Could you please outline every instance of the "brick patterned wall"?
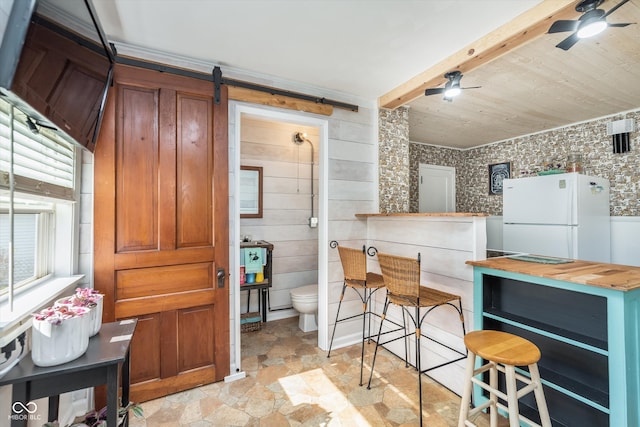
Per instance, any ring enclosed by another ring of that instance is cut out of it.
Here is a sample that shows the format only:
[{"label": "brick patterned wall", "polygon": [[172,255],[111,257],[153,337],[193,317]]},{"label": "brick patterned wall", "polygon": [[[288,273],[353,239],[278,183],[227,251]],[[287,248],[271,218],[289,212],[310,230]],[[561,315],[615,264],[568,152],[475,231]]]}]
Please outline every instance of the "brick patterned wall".
[{"label": "brick patterned wall", "polygon": [[404,213],[410,211],[409,196],[410,192],[409,133],[408,108],[403,107],[395,110],[379,109],[379,213]]},{"label": "brick patterned wall", "polygon": [[423,163],[445,166],[454,166],[456,170],[456,191],[457,195],[456,208],[458,212],[482,212],[494,215],[502,215],[502,196],[488,194],[488,164],[511,161],[512,177],[528,176],[541,170],[544,162],[548,160],[556,161],[564,167],[568,153],[577,152],[582,153],[585,173],[607,178],[611,184],[611,196],[610,211],[612,216],[640,216],[640,132],[631,132],[631,151],[623,154],[612,154],[612,138],[606,134],[606,123],[613,121],[629,118],[635,119],[637,129],[640,122],[640,109],[635,111],[526,136],[515,138],[497,143],[463,151],[412,143],[410,150],[411,185],[410,198],[410,212],[418,212],[418,164]]}]

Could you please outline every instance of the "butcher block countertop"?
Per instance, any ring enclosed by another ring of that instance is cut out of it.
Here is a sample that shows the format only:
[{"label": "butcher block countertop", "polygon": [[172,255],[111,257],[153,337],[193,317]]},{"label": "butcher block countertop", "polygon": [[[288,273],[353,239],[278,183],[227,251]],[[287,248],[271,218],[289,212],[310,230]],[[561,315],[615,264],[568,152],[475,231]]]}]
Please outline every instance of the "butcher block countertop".
[{"label": "butcher block countertop", "polygon": [[486,217],[489,215],[485,213],[474,213],[454,212],[444,213],[365,213],[355,214],[355,216],[359,218],[376,217]]},{"label": "butcher block countertop", "polygon": [[468,265],[529,275],[562,281],[624,291],[630,291],[640,288],[640,267],[613,264],[609,264],[578,260],[557,264],[548,264],[516,260],[506,257],[497,257],[479,261],[466,261]]}]

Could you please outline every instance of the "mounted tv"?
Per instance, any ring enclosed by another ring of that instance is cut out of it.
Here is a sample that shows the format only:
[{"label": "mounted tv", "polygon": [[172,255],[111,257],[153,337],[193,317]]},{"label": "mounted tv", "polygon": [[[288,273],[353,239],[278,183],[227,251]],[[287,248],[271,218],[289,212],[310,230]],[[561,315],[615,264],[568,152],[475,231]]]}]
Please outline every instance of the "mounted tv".
[{"label": "mounted tv", "polygon": [[93,6],[89,0],[14,0],[4,32],[0,21],[0,95],[12,104],[34,124],[33,131],[53,132],[63,139],[80,145],[93,152],[99,131],[106,98],[111,84],[114,59],[98,20]]}]

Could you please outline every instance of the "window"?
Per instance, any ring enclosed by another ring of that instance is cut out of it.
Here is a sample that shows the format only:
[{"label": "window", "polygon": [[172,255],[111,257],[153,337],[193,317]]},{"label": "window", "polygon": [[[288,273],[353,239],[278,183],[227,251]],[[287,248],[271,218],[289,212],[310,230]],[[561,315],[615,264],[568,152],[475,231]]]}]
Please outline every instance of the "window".
[{"label": "window", "polygon": [[[53,254],[72,259],[72,232],[68,237],[56,232],[56,228],[73,229],[73,221],[77,221],[69,206],[75,199],[76,165],[76,149],[49,129],[30,118],[0,98],[0,306],[8,300],[13,301],[13,296],[57,272],[70,275],[72,271],[56,272],[56,261]],[[68,238],[69,242],[56,242],[56,237],[63,240]],[[59,252],[60,247],[69,253]],[[9,307],[10,313],[17,307]],[[6,306],[1,312],[6,313]]]}]

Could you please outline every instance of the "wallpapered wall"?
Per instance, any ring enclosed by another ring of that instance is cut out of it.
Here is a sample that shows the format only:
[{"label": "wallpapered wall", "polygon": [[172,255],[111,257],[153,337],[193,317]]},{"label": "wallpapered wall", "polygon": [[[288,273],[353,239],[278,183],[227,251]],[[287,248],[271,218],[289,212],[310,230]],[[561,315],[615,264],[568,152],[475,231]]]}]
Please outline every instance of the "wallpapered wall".
[{"label": "wallpapered wall", "polygon": [[388,213],[409,212],[410,194],[410,174],[412,170],[409,166],[409,123],[408,108],[402,107],[395,110],[379,109],[379,213]]},{"label": "wallpapered wall", "polygon": [[[452,166],[456,168],[456,211],[461,212],[480,212],[496,215],[502,215],[502,197],[498,195],[489,195],[488,180],[488,164],[511,161],[512,177],[521,177],[540,171],[545,160],[555,160],[564,166],[568,153],[577,152],[582,154],[586,173],[607,178],[611,183],[610,212],[612,216],[640,216],[640,132],[631,133],[631,152],[620,154],[612,154],[612,137],[606,134],[606,123],[613,121],[630,118],[635,119],[637,130],[640,123],[640,109],[631,112],[623,113],[605,118],[504,141],[464,151],[415,143],[411,143],[409,153],[410,175],[410,212],[418,212],[418,168],[420,163],[444,166]],[[380,150],[381,164],[385,153]],[[381,125],[390,126],[381,120]],[[385,202],[381,196],[381,205]]]}]

